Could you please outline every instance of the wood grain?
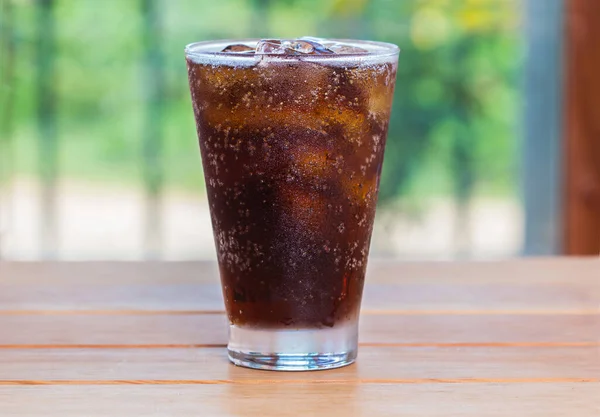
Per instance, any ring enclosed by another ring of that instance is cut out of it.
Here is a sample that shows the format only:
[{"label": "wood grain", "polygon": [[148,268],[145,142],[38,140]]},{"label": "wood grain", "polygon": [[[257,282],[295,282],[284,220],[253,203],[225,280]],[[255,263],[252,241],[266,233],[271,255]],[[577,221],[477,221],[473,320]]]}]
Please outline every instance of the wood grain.
[{"label": "wood grain", "polygon": [[600,363],[597,346],[576,348],[554,347],[533,347],[529,349],[507,347],[502,349],[490,348],[447,348],[364,347],[360,349],[359,359],[355,365],[321,373],[287,373],[259,372],[230,365],[224,348],[184,349],[96,349],[4,350],[0,356],[0,382],[32,380],[41,383],[51,381],[195,381],[234,383],[238,381],[260,381],[272,383],[290,381],[308,381],[365,382],[380,381],[412,383],[452,380],[467,382],[495,381],[500,382],[508,380],[536,382],[553,381],[561,378],[575,380],[600,380]]},{"label": "wood grain", "polygon": [[[490,314],[496,313],[541,314],[582,313],[600,311],[600,258],[584,259],[461,264],[445,263],[422,264],[373,261],[369,268],[363,306],[364,313],[419,312],[445,314],[457,313]],[[28,312],[125,310],[159,312],[223,311],[223,304],[215,263],[89,263],[43,264],[29,263],[0,263],[0,312]]]},{"label": "wood grain", "polygon": [[304,380],[286,379],[225,379],[221,380],[191,379],[184,380],[178,379],[126,379],[112,380],[108,379],[94,380],[82,379],[68,380],[64,379],[54,380],[0,380],[0,386],[115,386],[124,386],[139,385],[154,386],[158,385],[167,386],[206,385],[298,385],[302,386],[311,385],[336,385],[340,384],[385,385],[446,384],[487,384],[491,383],[512,384],[546,384],[555,383],[588,384],[600,383],[600,378],[565,377],[537,378],[525,377],[527,378],[419,378],[403,379],[399,378],[387,379],[378,378],[374,379],[358,379],[350,381],[343,379],[332,379],[328,378]]},{"label": "wood grain", "polygon": [[226,322],[214,263],[76,263],[68,264],[0,263],[0,417],[9,416],[225,416],[374,416],[542,416],[597,417],[600,391],[600,258],[464,264],[402,264],[374,261],[370,267],[360,331],[361,348],[357,364],[327,372],[281,373],[255,371],[232,366],[225,357]]},{"label": "wood grain", "polygon": [[[421,344],[454,343],[514,343],[529,342],[544,343],[581,342],[598,342],[600,334],[600,315],[494,315],[490,316],[474,315],[390,315],[372,316],[366,315],[361,318],[360,333],[360,343],[371,345],[397,343]],[[224,315],[129,315],[116,316],[79,315],[74,314],[53,316],[35,315],[0,315],[0,345],[64,344],[83,345],[91,344],[98,345],[166,345],[225,344],[227,339],[227,323]]]},{"label": "wood grain", "polygon": [[566,4],[567,17],[566,22],[566,136],[565,153],[566,157],[565,202],[564,210],[565,214],[565,252],[569,254],[586,255],[598,255],[600,251],[600,79],[598,75],[600,71],[600,31],[600,5],[599,1],[581,0],[568,0]]},{"label": "wood grain", "polygon": [[578,384],[563,383],[521,384],[484,383],[478,384],[446,383],[442,384],[368,384],[302,385],[294,384],[171,386],[64,386],[0,387],[0,405],[3,415],[21,417],[30,416],[91,417],[102,416],[121,417],[142,416],[212,417],[255,416],[259,415],[285,417],[294,416],[359,416],[482,417],[526,416],[531,417],[597,417],[600,383]]},{"label": "wood grain", "polygon": [[[527,285],[534,284],[551,285],[572,283],[577,286],[582,282],[599,280],[596,273],[600,265],[600,256],[591,257],[547,258],[526,258],[507,261],[453,262],[404,262],[376,259],[369,259],[367,276],[370,283],[436,283],[443,282],[455,284],[498,284]],[[126,286],[140,284],[169,284],[214,283],[218,281],[218,271],[216,263],[209,261],[170,262],[13,262],[0,261],[0,283],[22,286],[36,286],[50,281],[56,285],[69,285],[83,281],[88,285],[112,284],[120,283]]]}]

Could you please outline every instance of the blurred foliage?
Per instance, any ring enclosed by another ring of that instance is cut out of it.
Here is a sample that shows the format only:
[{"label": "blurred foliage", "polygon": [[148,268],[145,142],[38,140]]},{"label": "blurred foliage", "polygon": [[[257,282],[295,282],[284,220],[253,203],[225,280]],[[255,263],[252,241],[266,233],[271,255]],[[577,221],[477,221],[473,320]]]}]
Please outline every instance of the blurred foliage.
[{"label": "blurred foliage", "polygon": [[509,192],[514,190],[517,154],[519,102],[520,96],[518,75],[521,64],[518,2],[501,0],[436,0],[406,1],[374,0],[365,12],[371,24],[369,32],[370,37],[397,43],[401,46],[396,92],[380,198],[384,201],[418,188],[418,192],[428,194],[449,192],[462,199],[468,199],[477,185],[484,192]]},{"label": "blurred foliage", "polygon": [[[381,186],[381,202],[390,202],[399,196],[452,194],[467,199],[476,189],[487,193],[506,193],[515,191],[520,92],[518,76],[521,65],[520,2],[515,0],[223,0],[215,2],[208,0],[154,0],[160,11],[158,15],[161,35],[157,37],[163,56],[162,112],[161,123],[164,176],[167,185],[203,190],[202,180],[182,46],[196,40],[244,37],[292,37],[305,35],[346,38],[364,38],[397,43],[401,49],[396,95]],[[55,0],[53,7],[56,31],[55,81],[60,170],[62,176],[127,182],[142,181],[143,125],[148,119],[146,101],[151,81],[144,74],[144,23],[141,1],[103,0]],[[16,142],[18,170],[33,173],[37,162],[35,132],[36,105],[35,76],[35,0],[3,0],[13,2],[12,36],[17,46],[13,64],[15,77],[8,88],[14,93],[12,138]]]}]

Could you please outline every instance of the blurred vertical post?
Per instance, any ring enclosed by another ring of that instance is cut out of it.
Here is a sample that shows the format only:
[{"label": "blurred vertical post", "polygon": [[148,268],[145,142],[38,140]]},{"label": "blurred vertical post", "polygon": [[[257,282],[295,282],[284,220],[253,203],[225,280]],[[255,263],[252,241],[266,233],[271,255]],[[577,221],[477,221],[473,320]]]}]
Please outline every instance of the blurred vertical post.
[{"label": "blurred vertical post", "polygon": [[[454,191],[456,212],[454,233],[455,255],[460,258],[467,257],[471,251],[470,219],[471,217],[471,205],[475,183],[475,172],[474,168],[475,160],[473,138],[471,133],[462,131],[454,140],[451,151],[452,157]],[[465,118],[465,123],[468,123],[468,118]]]},{"label": "blurred vertical post", "polygon": [[563,0],[527,0],[525,14],[526,47],[525,76],[525,138],[523,150],[523,193],[525,212],[525,239],[523,251],[525,255],[552,255],[560,252],[560,167],[562,96],[562,36]]},{"label": "blurred vertical post", "polygon": [[0,260],[4,255],[6,249],[11,210],[11,177],[13,169],[12,129],[13,125],[15,92],[14,85],[15,51],[14,17],[12,0],[2,0],[0,7],[1,12],[0,27],[0,103],[1,107],[0,120]]},{"label": "blurred vertical post", "polygon": [[144,240],[145,256],[150,259],[159,258],[161,251],[162,229],[161,213],[163,186],[164,181],[162,156],[163,146],[163,120],[165,93],[165,77],[164,58],[161,41],[160,0],[141,0],[141,8],[143,19],[142,30],[143,46],[142,81],[142,91],[145,102],[145,114],[142,131],[143,149],[143,175],[146,193]]},{"label": "blurred vertical post", "polygon": [[55,68],[54,63],[56,49],[55,38],[55,26],[53,10],[55,4],[54,0],[38,0],[36,4],[37,13],[36,26],[36,49],[35,54],[37,102],[37,119],[39,159],[39,173],[41,185],[41,199],[40,203],[41,221],[40,237],[42,258],[56,258],[57,230],[56,217],[57,213],[56,204],[56,191],[58,167],[58,146],[56,124]]},{"label": "blurred vertical post", "polygon": [[567,0],[566,37],[566,59],[565,142],[565,158],[564,223],[564,249],[568,255],[600,255],[600,2],[596,0]]},{"label": "blurred vertical post", "polygon": [[[456,132],[451,145],[451,168],[453,176],[453,181],[455,205],[455,220],[454,239],[455,255],[460,258],[468,257],[472,249],[470,224],[471,220],[471,207],[476,179],[475,166],[475,147],[477,138],[469,127],[475,117],[477,107],[476,100],[468,88],[468,81],[462,77],[454,89],[457,116],[463,127]],[[456,64],[464,68],[468,66],[469,53],[476,44],[476,40],[472,34],[458,46],[455,57]]]}]

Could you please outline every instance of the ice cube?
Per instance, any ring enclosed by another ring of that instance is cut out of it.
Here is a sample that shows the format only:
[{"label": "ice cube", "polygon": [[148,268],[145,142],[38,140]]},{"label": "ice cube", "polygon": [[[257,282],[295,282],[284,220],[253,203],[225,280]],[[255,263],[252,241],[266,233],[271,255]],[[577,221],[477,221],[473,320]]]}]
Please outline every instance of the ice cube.
[{"label": "ice cube", "polygon": [[286,54],[286,47],[285,43],[280,40],[266,39],[258,42],[255,50],[257,54]]},{"label": "ice cube", "polygon": [[333,52],[321,44],[317,42],[306,39],[289,42],[290,44],[289,49],[302,54],[310,54],[314,55],[329,54],[333,54]]},{"label": "ice cube", "polygon": [[351,45],[336,43],[326,44],[328,49],[332,51],[337,54],[364,54],[369,52],[365,49]]},{"label": "ice cube", "polygon": [[323,39],[312,37],[301,37],[301,38],[290,40],[267,39],[259,40],[255,49],[245,44],[232,44],[224,48],[221,52],[240,54],[251,54],[254,52],[257,54],[301,55],[319,55],[342,54],[365,54],[369,51],[359,47],[347,44],[329,41]]},{"label": "ice cube", "polygon": [[229,45],[222,50],[221,52],[232,53],[254,53],[255,49],[249,46],[242,44],[232,44],[234,45]]},{"label": "ice cube", "polygon": [[293,51],[305,54],[309,54],[314,52],[315,49],[311,42],[305,41],[292,41],[294,42],[290,42],[289,49],[293,50]]},{"label": "ice cube", "polygon": [[313,55],[330,54],[334,53],[318,42],[309,39],[289,40],[263,40],[259,41],[256,47],[256,54],[275,54],[298,55]]}]

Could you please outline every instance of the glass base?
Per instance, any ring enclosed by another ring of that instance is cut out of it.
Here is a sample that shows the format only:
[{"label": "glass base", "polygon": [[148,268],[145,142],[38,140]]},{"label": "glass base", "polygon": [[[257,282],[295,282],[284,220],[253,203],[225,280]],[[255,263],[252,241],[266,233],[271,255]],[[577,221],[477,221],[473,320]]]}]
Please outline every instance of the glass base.
[{"label": "glass base", "polygon": [[228,348],[229,359],[236,365],[257,369],[285,371],[302,371],[332,369],[348,365],[355,361],[357,354],[357,323],[341,325],[324,329],[300,329],[296,330],[278,329],[269,329],[261,330],[253,328],[242,328],[234,325],[230,325],[230,334]]}]

